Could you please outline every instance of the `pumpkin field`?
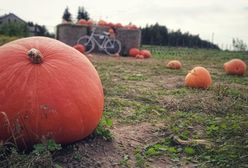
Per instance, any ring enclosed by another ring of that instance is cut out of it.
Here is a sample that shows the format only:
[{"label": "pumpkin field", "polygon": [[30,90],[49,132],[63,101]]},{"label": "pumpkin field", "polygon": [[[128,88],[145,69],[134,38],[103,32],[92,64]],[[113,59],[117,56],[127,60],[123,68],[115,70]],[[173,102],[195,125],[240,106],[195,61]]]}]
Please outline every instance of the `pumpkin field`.
[{"label": "pumpkin field", "polygon": [[[85,139],[66,145],[57,144],[52,140],[43,139],[41,144],[36,144],[29,152],[20,152],[16,148],[12,148],[0,140],[0,167],[53,167],[57,168],[66,167],[142,167],[162,168],[171,167],[248,167],[248,71],[243,75],[227,75],[224,70],[223,64],[231,59],[238,58],[248,64],[248,53],[214,50],[148,46],[142,47],[151,51],[153,57],[146,59],[138,59],[131,57],[109,56],[98,53],[92,54],[91,61],[99,75],[103,86],[104,96],[104,111],[100,123],[94,133]],[[185,78],[188,72],[197,66],[202,66],[208,70],[212,79],[211,85],[206,89],[185,87]],[[179,60],[181,64],[181,69],[170,69],[165,66],[171,60]]]}]

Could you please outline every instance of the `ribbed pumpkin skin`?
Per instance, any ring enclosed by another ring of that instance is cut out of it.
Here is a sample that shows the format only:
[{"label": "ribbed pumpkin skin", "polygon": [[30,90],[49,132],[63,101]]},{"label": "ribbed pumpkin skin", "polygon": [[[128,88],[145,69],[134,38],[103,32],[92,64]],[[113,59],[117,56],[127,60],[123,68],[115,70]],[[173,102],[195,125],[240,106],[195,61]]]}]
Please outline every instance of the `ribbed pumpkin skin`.
[{"label": "ribbed pumpkin skin", "polygon": [[246,66],[245,62],[239,59],[233,59],[225,63],[224,64],[224,69],[227,74],[234,75],[244,75],[246,71],[247,66]]},{"label": "ribbed pumpkin skin", "polygon": [[[7,123],[3,113],[0,113],[0,140],[6,140],[11,137],[10,128],[20,128],[15,131],[17,135],[23,135],[17,140],[22,147],[22,141],[29,145],[33,144],[40,141],[41,137],[50,138],[61,144],[70,143],[81,139],[89,135],[97,126],[102,115],[104,102],[103,90],[101,82],[97,72],[92,64],[80,53],[76,50],[56,40],[43,37],[32,37],[14,41],[0,47],[0,112],[5,112],[10,122],[10,127]],[[32,64],[26,53],[32,48],[38,49],[43,56],[43,62],[39,64]]]},{"label": "ribbed pumpkin skin", "polygon": [[174,69],[180,69],[182,66],[181,62],[177,60],[172,60],[168,62],[166,66],[167,68]]},{"label": "ribbed pumpkin skin", "polygon": [[199,66],[194,68],[186,75],[185,82],[186,86],[194,88],[201,88],[206,89],[211,85],[212,81],[211,76],[207,69],[203,68],[205,67],[199,67]]}]

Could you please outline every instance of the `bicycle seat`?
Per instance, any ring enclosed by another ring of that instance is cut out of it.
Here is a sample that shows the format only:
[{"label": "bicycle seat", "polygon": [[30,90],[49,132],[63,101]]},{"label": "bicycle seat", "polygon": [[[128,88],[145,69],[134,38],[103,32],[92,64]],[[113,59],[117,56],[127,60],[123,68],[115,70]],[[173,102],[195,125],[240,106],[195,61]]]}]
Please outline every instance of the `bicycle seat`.
[{"label": "bicycle seat", "polygon": [[111,34],[105,31],[102,33],[105,35],[109,35]]}]

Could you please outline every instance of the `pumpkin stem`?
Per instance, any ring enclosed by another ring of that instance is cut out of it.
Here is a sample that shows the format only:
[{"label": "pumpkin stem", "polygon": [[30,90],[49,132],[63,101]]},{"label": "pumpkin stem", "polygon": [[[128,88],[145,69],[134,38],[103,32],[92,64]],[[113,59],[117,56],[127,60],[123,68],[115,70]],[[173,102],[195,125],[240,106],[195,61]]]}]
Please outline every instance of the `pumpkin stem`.
[{"label": "pumpkin stem", "polygon": [[27,53],[27,54],[29,57],[32,63],[36,64],[40,64],[43,60],[43,57],[39,50],[35,49],[36,48],[31,48]]}]

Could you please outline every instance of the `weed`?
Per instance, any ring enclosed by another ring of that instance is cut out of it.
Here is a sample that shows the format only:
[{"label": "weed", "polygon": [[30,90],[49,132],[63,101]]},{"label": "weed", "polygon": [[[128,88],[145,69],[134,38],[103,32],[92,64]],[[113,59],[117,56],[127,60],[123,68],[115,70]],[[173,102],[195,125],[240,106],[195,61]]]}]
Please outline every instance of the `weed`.
[{"label": "weed", "polygon": [[113,123],[111,119],[103,117],[100,122],[95,132],[96,136],[99,136],[106,140],[112,140],[113,137],[109,129],[111,126],[112,128]]},{"label": "weed", "polygon": [[120,163],[121,167],[130,167],[129,159],[129,155],[125,154],[121,160],[120,159]]},{"label": "weed", "polygon": [[2,168],[9,167],[60,167],[58,164],[54,163],[53,158],[53,153],[61,149],[61,145],[60,144],[56,144],[54,140],[45,140],[43,139],[41,144],[38,144],[34,145],[34,150],[29,153],[25,154],[24,152],[16,151],[18,150],[14,147],[10,147],[2,146],[0,147],[1,155],[0,167],[4,167]]},{"label": "weed", "polygon": [[136,153],[135,156],[136,162],[136,166],[140,168],[145,167],[145,159],[140,153]]}]

